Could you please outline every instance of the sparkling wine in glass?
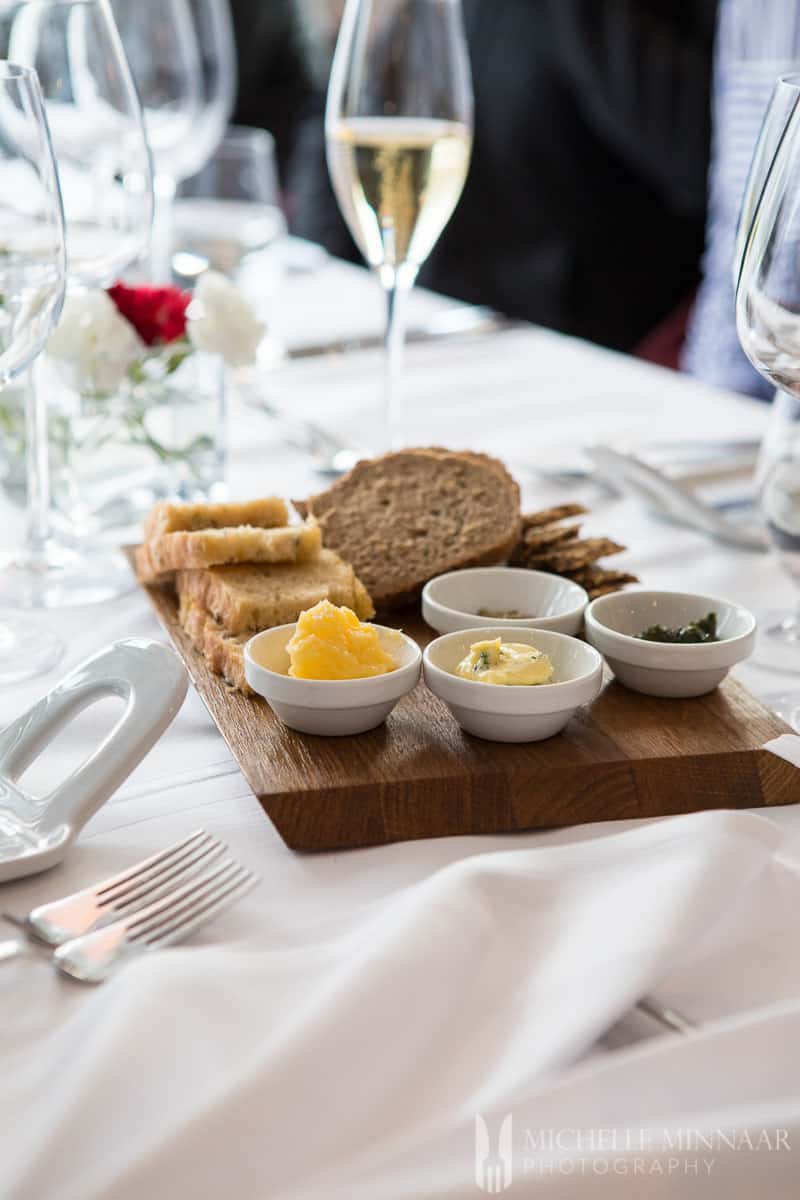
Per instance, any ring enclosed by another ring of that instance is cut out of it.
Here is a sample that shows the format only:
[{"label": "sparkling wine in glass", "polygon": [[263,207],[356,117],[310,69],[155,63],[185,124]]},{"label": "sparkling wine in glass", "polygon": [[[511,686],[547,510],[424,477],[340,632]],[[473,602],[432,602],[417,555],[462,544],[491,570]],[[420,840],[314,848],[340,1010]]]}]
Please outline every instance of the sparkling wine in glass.
[{"label": "sparkling wine in glass", "polygon": [[[27,65],[37,72],[61,185],[66,232],[68,288],[107,287],[125,268],[148,252],[153,208],[151,165],[140,106],[108,0],[4,0],[0,7],[0,57]],[[49,525],[49,497],[45,402],[36,403],[40,417],[27,441],[28,453],[38,459],[37,486],[28,488],[29,521],[26,551],[9,562],[0,580],[0,602],[18,607],[53,607],[103,601],[130,589],[132,577],[121,552],[86,548],[53,539]]]},{"label": "sparkling wine in glass", "polygon": [[[66,258],[63,209],[56,166],[37,78],[32,70],[0,60],[0,405],[4,389],[30,366],[43,349],[59,318],[65,292]],[[0,618],[0,685],[15,684],[51,669],[61,656],[62,646],[56,635],[28,619]],[[26,425],[28,440],[28,487],[35,492],[38,488],[42,446],[46,457],[46,432],[42,428],[43,409],[32,392],[27,395]]]},{"label": "sparkling wine in glass", "polygon": [[340,209],[363,256],[378,275],[387,298],[386,367],[383,444],[399,448],[406,437],[399,381],[405,330],[405,299],[460,199],[468,171],[472,147],[473,105],[471,78],[460,0],[348,0],[334,56],[326,112],[326,140],[329,171]]}]

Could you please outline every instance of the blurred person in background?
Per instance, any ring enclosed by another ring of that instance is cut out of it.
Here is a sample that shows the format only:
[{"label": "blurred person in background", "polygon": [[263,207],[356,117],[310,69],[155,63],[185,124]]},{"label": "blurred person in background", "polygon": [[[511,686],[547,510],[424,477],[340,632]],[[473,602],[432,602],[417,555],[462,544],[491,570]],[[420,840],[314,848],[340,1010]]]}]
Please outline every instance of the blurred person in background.
[{"label": "blurred person in background", "polygon": [[713,144],[706,251],[703,262],[703,278],[692,313],[681,364],[687,371],[714,385],[767,398],[775,391],[751,366],[739,344],[732,277],[738,219],[751,160],[776,79],[782,75],[800,71],[800,0],[721,0],[714,80]]},{"label": "blurred person in background", "polygon": [[[441,292],[627,351],[691,294],[698,280],[705,219],[710,130],[710,85],[717,0],[463,0],[475,87],[475,140],[472,167],[461,202],[420,277],[420,282]],[[306,117],[298,133],[289,176],[294,231],[345,257],[358,258],[337,208],[326,173],[323,129],[324,79],[319,77],[316,114]],[[298,0],[298,11],[309,45],[331,44],[342,6],[339,0]]]},{"label": "blurred person in background", "polygon": [[236,124],[265,127],[275,136],[279,168],[284,181],[296,145],[298,133],[304,119],[313,117],[321,111],[319,88],[313,71],[311,50],[304,35],[304,24],[295,0],[229,0],[233,20],[238,62],[238,94],[233,119]]}]

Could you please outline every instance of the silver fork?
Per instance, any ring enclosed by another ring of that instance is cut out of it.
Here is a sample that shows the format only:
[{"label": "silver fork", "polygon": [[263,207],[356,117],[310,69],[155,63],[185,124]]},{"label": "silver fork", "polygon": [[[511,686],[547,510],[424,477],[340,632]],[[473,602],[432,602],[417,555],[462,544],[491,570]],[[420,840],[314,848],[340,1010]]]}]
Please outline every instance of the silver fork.
[{"label": "silver fork", "polygon": [[20,928],[30,937],[51,946],[57,946],[120,917],[132,914],[171,891],[187,878],[226,851],[225,844],[205,831],[199,830],[177,843],[122,872],[91,887],[56,901],[39,906],[22,919],[4,913],[6,919]]},{"label": "silver fork", "polygon": [[104,980],[126,959],[182,941],[201,926],[207,923],[253,888],[259,880],[257,876],[229,857],[203,875],[195,877],[171,893],[129,917],[63,944],[54,952],[53,962],[62,973],[82,982],[96,983]]}]

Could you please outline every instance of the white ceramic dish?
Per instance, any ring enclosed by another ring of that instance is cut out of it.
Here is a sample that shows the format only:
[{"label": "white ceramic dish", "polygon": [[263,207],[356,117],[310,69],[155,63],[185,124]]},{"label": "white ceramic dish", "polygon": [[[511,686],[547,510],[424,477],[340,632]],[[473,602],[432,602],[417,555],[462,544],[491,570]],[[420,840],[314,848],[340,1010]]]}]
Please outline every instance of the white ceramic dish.
[{"label": "white ceramic dish", "polygon": [[[64,856],[84,826],[134,769],[175,717],[187,692],[188,676],[177,655],[165,646],[145,639],[128,639],[111,645],[76,668],[47,695],[0,733],[0,882],[30,875],[56,865]],[[64,726],[88,706],[109,695],[125,700],[125,707],[115,726],[79,767],[44,797],[31,797],[18,783],[30,763],[40,755]]]},{"label": "white ceramic dish", "polygon": [[[688,698],[699,696],[714,690],[724,679],[732,666],[750,657],[755,642],[756,620],[748,610],[739,605],[717,597],[691,593],[647,590],[629,590],[596,599],[586,612],[586,636],[590,643],[603,654],[618,680],[632,690],[659,697]],[[719,641],[705,644],[667,644],[644,641],[635,636],[656,623],[674,629],[714,611],[717,615]]]},{"label": "white ceramic dish", "polygon": [[297,626],[293,623],[260,633],[250,640],[245,647],[245,676],[252,689],[266,699],[280,720],[290,728],[300,732],[324,736],[343,736],[363,733],[383,723],[400,699],[414,688],[419,680],[421,668],[421,650],[412,639],[396,630],[374,625],[383,647],[399,664],[396,670],[373,678],[340,681],[295,679],[288,675],[289,657],[286,647]]},{"label": "white ceramic dish", "polygon": [[[439,576],[427,584],[422,594],[422,612],[426,623],[441,634],[478,627],[539,628],[574,636],[580,632],[589,598],[585,590],[573,582],[548,573],[508,567],[464,569]],[[530,613],[530,617],[514,619],[478,616],[480,608],[496,612],[515,611]]]},{"label": "white ceramic dish", "polygon": [[[488,628],[484,626],[458,631],[438,638],[427,647],[424,656],[424,673],[427,686],[447,704],[456,720],[466,732],[487,740],[505,742],[533,742],[552,737],[563,729],[580,706],[593,702],[601,690],[603,665],[600,655],[584,642],[553,631],[497,625]],[[473,643],[499,636],[505,641],[532,645],[550,657],[554,667],[554,683],[536,686],[512,686],[492,685],[459,677],[452,673]]]}]

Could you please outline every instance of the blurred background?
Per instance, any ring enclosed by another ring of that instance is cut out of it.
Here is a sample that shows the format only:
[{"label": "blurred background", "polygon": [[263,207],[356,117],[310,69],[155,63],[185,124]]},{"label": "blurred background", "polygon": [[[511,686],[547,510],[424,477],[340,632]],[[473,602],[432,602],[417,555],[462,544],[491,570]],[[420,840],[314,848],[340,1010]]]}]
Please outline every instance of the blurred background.
[{"label": "blurred background", "polygon": [[[19,372],[0,400],[0,485],[18,511],[38,503],[40,530],[51,500],[53,529],[68,543],[103,537],[116,545],[160,496],[212,497],[225,488],[229,446],[240,456],[249,449],[246,415],[257,411],[276,445],[298,447],[319,474],[339,474],[366,452],[451,433],[455,415],[486,401],[487,387],[465,363],[468,337],[528,322],[682,372],[723,389],[770,400],[778,385],[797,399],[773,441],[784,451],[787,421],[800,432],[797,309],[785,282],[796,277],[798,232],[778,195],[773,237],[750,274],[772,304],[747,313],[749,360],[740,345],[734,288],[739,217],[760,129],[767,168],[800,101],[800,84],[775,82],[800,67],[800,0],[383,0],[350,6],[341,37],[345,0],[61,0],[49,7],[8,0],[0,6],[0,56],[30,63],[39,74],[65,201],[67,315],[36,365],[48,403],[37,426],[31,419],[35,389]],[[197,353],[185,328],[193,291],[217,272],[238,285],[255,311],[250,317],[229,292],[217,305],[220,323],[262,331],[252,358]],[[402,342],[461,338],[459,356],[442,357],[441,379],[402,388]],[[591,372],[592,396],[581,416],[584,442],[648,434],[649,416],[634,403],[615,429]],[[492,400],[518,386],[563,405],[564,367],[545,380],[538,355],[502,385],[492,376]],[[141,304],[150,312],[180,309],[172,334],[134,340],[126,321]],[[124,49],[133,82],[99,112],[91,97],[108,89],[108,61]],[[146,292],[93,296],[93,312],[81,309],[81,288],[103,289],[119,279]],[[93,599],[130,585],[124,562],[117,583],[104,563]],[[563,479],[583,478],[595,468],[559,452]],[[529,425],[532,451],[548,436],[541,407]],[[152,162],[152,239],[147,172],[129,170],[132,161]],[[507,360],[487,338],[485,359],[498,372]],[[49,471],[48,487],[31,488],[32,462]],[[587,349],[551,339],[566,360]],[[121,47],[111,43],[109,11],[119,27]],[[785,167],[791,196],[799,163]],[[356,267],[367,260],[380,282]]]},{"label": "blurred background", "polygon": [[[443,293],[676,366],[692,300],[699,281],[705,231],[711,132],[711,103],[717,0],[465,0],[464,8],[475,92],[475,141],[470,175],[457,211],[421,274],[420,283]],[[239,61],[239,84],[235,121],[268,128],[276,137],[283,199],[291,230],[346,258],[359,258],[336,206],[325,163],[323,113],[330,62],[343,5],[340,0],[231,0]]]}]

